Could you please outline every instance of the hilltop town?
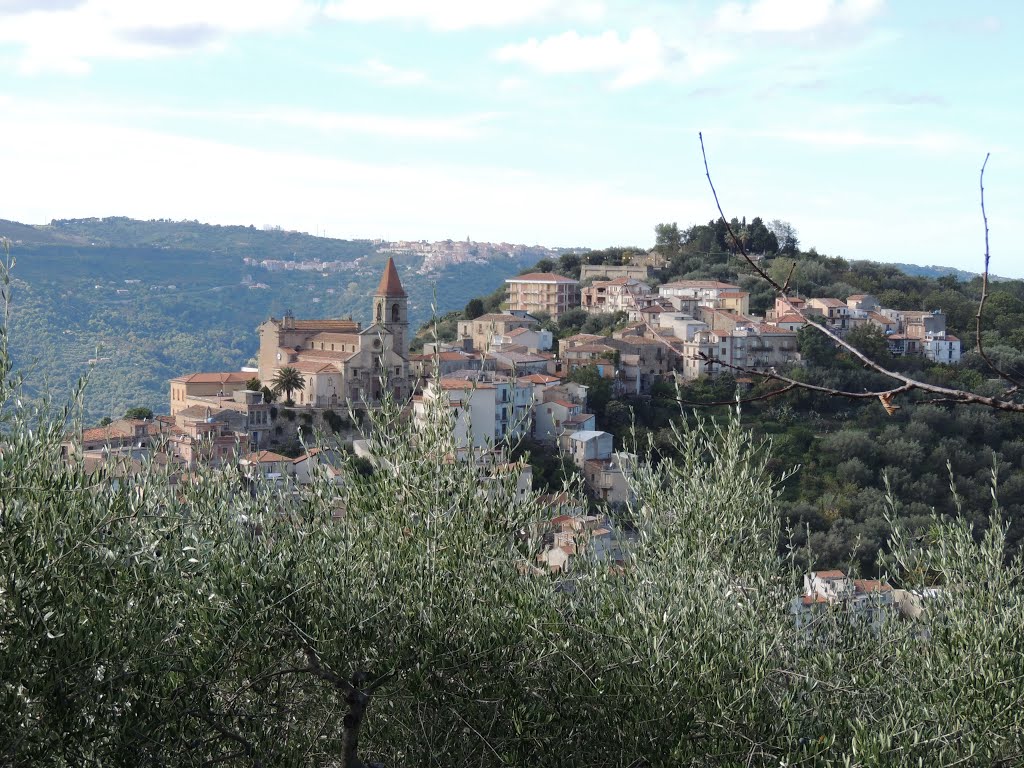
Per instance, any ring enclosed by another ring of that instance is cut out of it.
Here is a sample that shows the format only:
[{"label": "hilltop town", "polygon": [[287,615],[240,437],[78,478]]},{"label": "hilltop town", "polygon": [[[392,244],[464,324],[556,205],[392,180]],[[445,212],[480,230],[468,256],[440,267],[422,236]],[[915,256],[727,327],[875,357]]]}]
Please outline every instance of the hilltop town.
[{"label": "hilltop town", "polygon": [[[948,366],[961,360],[960,339],[948,333],[943,312],[901,310],[883,306],[871,294],[857,293],[846,297],[810,296],[778,301],[760,317],[750,313],[750,293],[731,282],[703,279],[661,280],[666,261],[654,251],[623,264],[582,264],[579,279],[552,272],[530,272],[506,279],[502,302],[495,312],[468,305],[451,339],[434,338],[412,353],[408,298],[393,259],[389,258],[368,307],[368,325],[349,319],[297,317],[291,310],[260,324],[256,366],[236,370],[187,372],[169,381],[169,416],[117,420],[69,437],[66,450],[96,464],[125,456],[140,470],[144,457],[154,454],[182,479],[200,467],[238,466],[254,480],[302,486],[319,470],[342,482],[342,453],[353,451],[372,467],[375,459],[362,433],[368,414],[390,401],[422,428],[443,408],[450,414],[456,458],[477,463],[482,474],[515,471],[524,492],[535,485],[532,466],[520,458],[522,444],[575,468],[584,493],[575,495],[550,488],[551,516],[564,541],[545,550],[544,563],[551,569],[566,568],[582,531],[588,531],[590,546],[621,555],[628,537],[613,518],[633,500],[630,479],[639,457],[621,447],[587,402],[590,390],[599,385],[614,399],[645,398],[686,383],[805,365],[798,336],[809,322],[823,323],[841,337],[869,327],[882,336],[893,356],[916,356]],[[604,331],[557,336],[559,321],[581,312]],[[332,444],[314,446],[316,433],[333,435]]]}]

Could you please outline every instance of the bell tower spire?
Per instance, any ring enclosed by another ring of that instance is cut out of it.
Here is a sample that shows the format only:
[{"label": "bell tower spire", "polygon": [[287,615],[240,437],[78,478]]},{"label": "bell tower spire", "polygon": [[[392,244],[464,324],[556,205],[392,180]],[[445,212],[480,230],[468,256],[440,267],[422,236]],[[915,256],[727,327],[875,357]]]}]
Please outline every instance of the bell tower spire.
[{"label": "bell tower spire", "polygon": [[393,259],[389,257],[373,300],[373,321],[383,326],[393,336],[393,350],[404,358],[408,358],[408,300]]}]

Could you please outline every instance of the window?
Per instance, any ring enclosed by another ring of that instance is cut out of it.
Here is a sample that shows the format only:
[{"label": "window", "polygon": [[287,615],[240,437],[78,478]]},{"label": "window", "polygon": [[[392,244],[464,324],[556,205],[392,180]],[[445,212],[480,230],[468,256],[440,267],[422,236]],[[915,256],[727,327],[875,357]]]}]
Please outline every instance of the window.
[{"label": "window", "polygon": [[400,322],[400,304],[396,303],[392,305],[391,316],[391,321],[394,323]]}]

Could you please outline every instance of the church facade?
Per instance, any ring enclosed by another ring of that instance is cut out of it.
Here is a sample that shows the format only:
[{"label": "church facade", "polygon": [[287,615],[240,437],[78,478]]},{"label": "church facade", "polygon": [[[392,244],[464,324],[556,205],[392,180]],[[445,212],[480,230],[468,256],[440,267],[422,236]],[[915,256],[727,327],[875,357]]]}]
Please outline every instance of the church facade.
[{"label": "church facade", "polygon": [[408,359],[408,299],[393,261],[390,257],[372,300],[372,322],[366,329],[353,320],[320,319],[304,320],[294,318],[290,311],[281,318],[270,318],[259,326],[258,376],[264,385],[270,385],[279,371],[287,366],[299,370],[305,382],[304,388],[293,391],[292,398],[297,406],[324,408],[344,407],[348,400],[358,409],[373,408],[388,391],[398,400],[408,399],[412,388]]}]

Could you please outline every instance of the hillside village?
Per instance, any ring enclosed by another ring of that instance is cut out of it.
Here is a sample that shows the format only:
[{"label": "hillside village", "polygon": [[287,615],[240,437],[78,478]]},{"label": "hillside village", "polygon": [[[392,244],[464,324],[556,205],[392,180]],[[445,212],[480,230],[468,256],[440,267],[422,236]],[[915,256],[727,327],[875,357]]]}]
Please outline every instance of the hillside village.
[{"label": "hillside village", "polygon": [[[533,272],[506,279],[506,298],[501,310],[459,320],[454,341],[429,341],[418,354],[411,353],[407,295],[390,257],[369,306],[372,322],[365,326],[355,320],[298,318],[290,311],[260,324],[257,366],[233,371],[187,373],[170,380],[169,415],[143,419],[123,419],[70,436],[65,450],[93,464],[118,460],[125,475],[140,470],[146,457],[165,465],[174,478],[186,482],[201,467],[238,466],[253,482],[273,482],[299,488],[321,471],[340,483],[343,451],[353,451],[373,468],[375,457],[359,429],[384,400],[399,404],[408,418],[423,427],[444,408],[450,415],[457,460],[474,461],[483,477],[513,471],[523,492],[533,486],[531,464],[510,457],[523,439],[575,467],[586,495],[549,494],[553,531],[537,566],[563,571],[581,545],[623,559],[629,536],[614,517],[631,502],[630,477],[638,456],[615,448],[615,440],[588,408],[588,386],[572,375],[583,368],[609,384],[613,398],[650,396],[656,386],[802,364],[797,335],[808,322],[824,323],[841,337],[864,325],[879,330],[894,356],[916,355],[952,365],[961,358],[960,340],[946,332],[943,312],[905,311],[884,307],[871,295],[793,297],[788,303],[780,300],[761,317],[750,314],[749,294],[737,285],[717,280],[677,280],[660,283],[657,258],[621,265],[583,264],[579,280],[550,272]],[[548,327],[567,312],[577,311],[618,320],[607,334],[579,333],[558,340]],[[304,449],[318,430],[336,437],[339,447]]]}]

